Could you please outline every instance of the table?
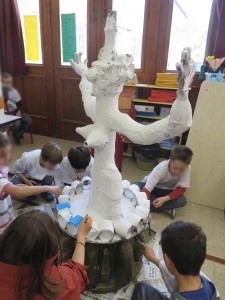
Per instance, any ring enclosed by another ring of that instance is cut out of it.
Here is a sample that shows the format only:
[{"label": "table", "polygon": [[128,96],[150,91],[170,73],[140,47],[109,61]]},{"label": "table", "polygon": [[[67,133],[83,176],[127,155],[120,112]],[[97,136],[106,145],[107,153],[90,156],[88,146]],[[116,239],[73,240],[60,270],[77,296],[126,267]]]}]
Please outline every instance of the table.
[{"label": "table", "polygon": [[0,128],[5,126],[9,124],[12,124],[18,120],[22,118],[18,116],[5,115],[1,115],[0,118]]}]

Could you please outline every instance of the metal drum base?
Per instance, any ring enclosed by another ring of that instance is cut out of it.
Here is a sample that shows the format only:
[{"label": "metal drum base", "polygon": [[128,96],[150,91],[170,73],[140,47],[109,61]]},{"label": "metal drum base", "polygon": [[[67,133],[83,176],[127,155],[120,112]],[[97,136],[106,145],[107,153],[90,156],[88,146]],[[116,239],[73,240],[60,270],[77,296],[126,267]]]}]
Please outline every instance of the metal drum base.
[{"label": "metal drum base", "polygon": [[[102,244],[96,243],[86,243],[85,264],[89,266],[88,271],[89,284],[86,289],[87,290],[96,293],[103,293],[114,292],[125,286],[135,279],[142,266],[142,261],[143,251],[142,247],[138,241],[137,238],[145,243],[149,242],[152,235],[150,230],[147,229],[138,234],[138,235],[127,240],[123,240],[115,243]],[[63,259],[64,261],[71,258],[75,247],[75,239],[69,236],[64,232],[62,232],[62,241]]]}]

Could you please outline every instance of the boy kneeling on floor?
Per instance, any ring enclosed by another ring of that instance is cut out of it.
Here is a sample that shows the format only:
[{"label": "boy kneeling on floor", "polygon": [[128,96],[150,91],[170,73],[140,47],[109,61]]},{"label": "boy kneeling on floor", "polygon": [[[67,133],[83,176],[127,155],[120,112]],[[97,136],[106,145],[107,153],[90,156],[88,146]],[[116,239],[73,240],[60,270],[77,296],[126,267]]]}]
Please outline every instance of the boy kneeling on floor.
[{"label": "boy kneeling on floor", "polygon": [[136,286],[131,300],[180,300],[219,300],[220,296],[213,283],[207,278],[205,274],[200,271],[206,257],[206,235],[198,225],[188,222],[179,221],[172,223],[163,230],[161,236],[161,244],[164,260],[160,260],[155,254],[153,248],[144,245],[144,254],[146,258],[159,267],[164,281],[168,291],[171,295],[170,299],[153,287],[143,283],[138,283]]},{"label": "boy kneeling on floor", "polygon": [[80,145],[73,147],[69,150],[68,155],[68,156],[64,158],[61,164],[63,183],[66,185],[71,185],[73,181],[78,180],[80,181],[82,178],[86,176],[91,177],[94,162],[94,158],[91,156],[90,151],[87,147]]},{"label": "boy kneeling on floor", "polygon": [[186,146],[177,145],[172,148],[169,160],[166,160],[157,165],[149,175],[146,182],[140,182],[136,183],[147,195],[150,200],[150,211],[153,212],[170,211],[172,218],[175,218],[175,209],[186,205],[186,199],[183,194],[185,193],[186,189],[190,187],[190,180],[191,168],[190,164],[192,159],[193,153],[191,149]]},{"label": "boy kneeling on floor", "polygon": [[[11,182],[14,184],[25,184],[29,186],[38,185],[44,186],[45,185],[51,185],[53,184],[62,187],[62,174],[60,166],[63,156],[62,151],[59,145],[52,142],[47,142],[41,150],[37,149],[32,151],[23,153],[22,157],[15,162],[14,169],[14,173],[17,175],[12,178]],[[41,193],[43,197],[47,202],[51,202],[54,200],[54,196],[50,192]],[[34,200],[36,198],[31,196],[30,200]]]}]

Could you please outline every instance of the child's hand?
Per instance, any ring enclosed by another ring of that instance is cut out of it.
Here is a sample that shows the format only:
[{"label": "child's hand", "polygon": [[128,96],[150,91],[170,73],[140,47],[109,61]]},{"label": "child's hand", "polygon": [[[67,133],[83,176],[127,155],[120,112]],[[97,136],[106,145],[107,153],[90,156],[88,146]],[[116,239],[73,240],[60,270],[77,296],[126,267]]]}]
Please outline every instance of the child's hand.
[{"label": "child's hand", "polygon": [[85,238],[88,234],[92,228],[92,223],[93,221],[91,217],[87,215],[83,218],[83,219],[78,229],[77,237],[78,239],[81,238]]},{"label": "child's hand", "polygon": [[26,183],[28,186],[34,186],[38,184],[34,181],[32,180],[27,180]]},{"label": "child's hand", "polygon": [[49,192],[57,196],[61,195],[62,191],[62,189],[58,186],[49,186],[48,192]]},{"label": "child's hand", "polygon": [[147,259],[153,263],[158,266],[160,261],[160,260],[155,254],[154,250],[149,246],[145,246],[144,249],[144,255]]},{"label": "child's hand", "polygon": [[157,199],[153,201],[153,205],[157,208],[161,207],[167,200],[167,198],[165,197],[161,197],[157,198]]}]

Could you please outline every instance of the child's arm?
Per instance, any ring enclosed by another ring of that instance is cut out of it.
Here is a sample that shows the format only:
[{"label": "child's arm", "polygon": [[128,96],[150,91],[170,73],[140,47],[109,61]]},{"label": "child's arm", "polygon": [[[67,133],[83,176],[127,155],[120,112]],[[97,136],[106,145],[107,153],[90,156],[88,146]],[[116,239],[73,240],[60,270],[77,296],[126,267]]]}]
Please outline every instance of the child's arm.
[{"label": "child's arm", "polygon": [[35,184],[37,183],[33,180],[29,180],[24,174],[20,173],[16,173],[16,177],[17,175],[23,182],[25,184],[29,186],[37,185]]},{"label": "child's arm", "polygon": [[145,186],[142,190],[144,192],[145,192],[148,198],[149,200],[150,198],[151,192],[155,187],[160,180],[160,176],[161,176],[159,171],[158,168],[155,168],[148,176]]},{"label": "child's arm", "polygon": [[149,246],[144,246],[144,255],[147,259],[153,263],[158,267],[159,267],[160,260],[155,254],[154,250]]},{"label": "child's arm", "polygon": [[28,197],[33,195],[40,194],[45,192],[49,192],[56,195],[60,195],[61,193],[61,189],[57,186],[22,186],[10,184],[5,188],[5,192],[11,196],[13,197],[22,198]]},{"label": "child's arm", "polygon": [[85,256],[85,239],[87,235],[90,231],[92,227],[92,218],[88,216],[86,216],[82,221],[79,227],[77,237],[77,242],[72,258],[73,261],[79,263],[83,265],[84,264]]},{"label": "child's arm", "polygon": [[153,201],[153,205],[157,208],[162,206],[165,202],[175,199],[180,196],[184,194],[186,190],[186,188],[178,186],[176,189],[169,194],[163,197],[160,197]]}]

